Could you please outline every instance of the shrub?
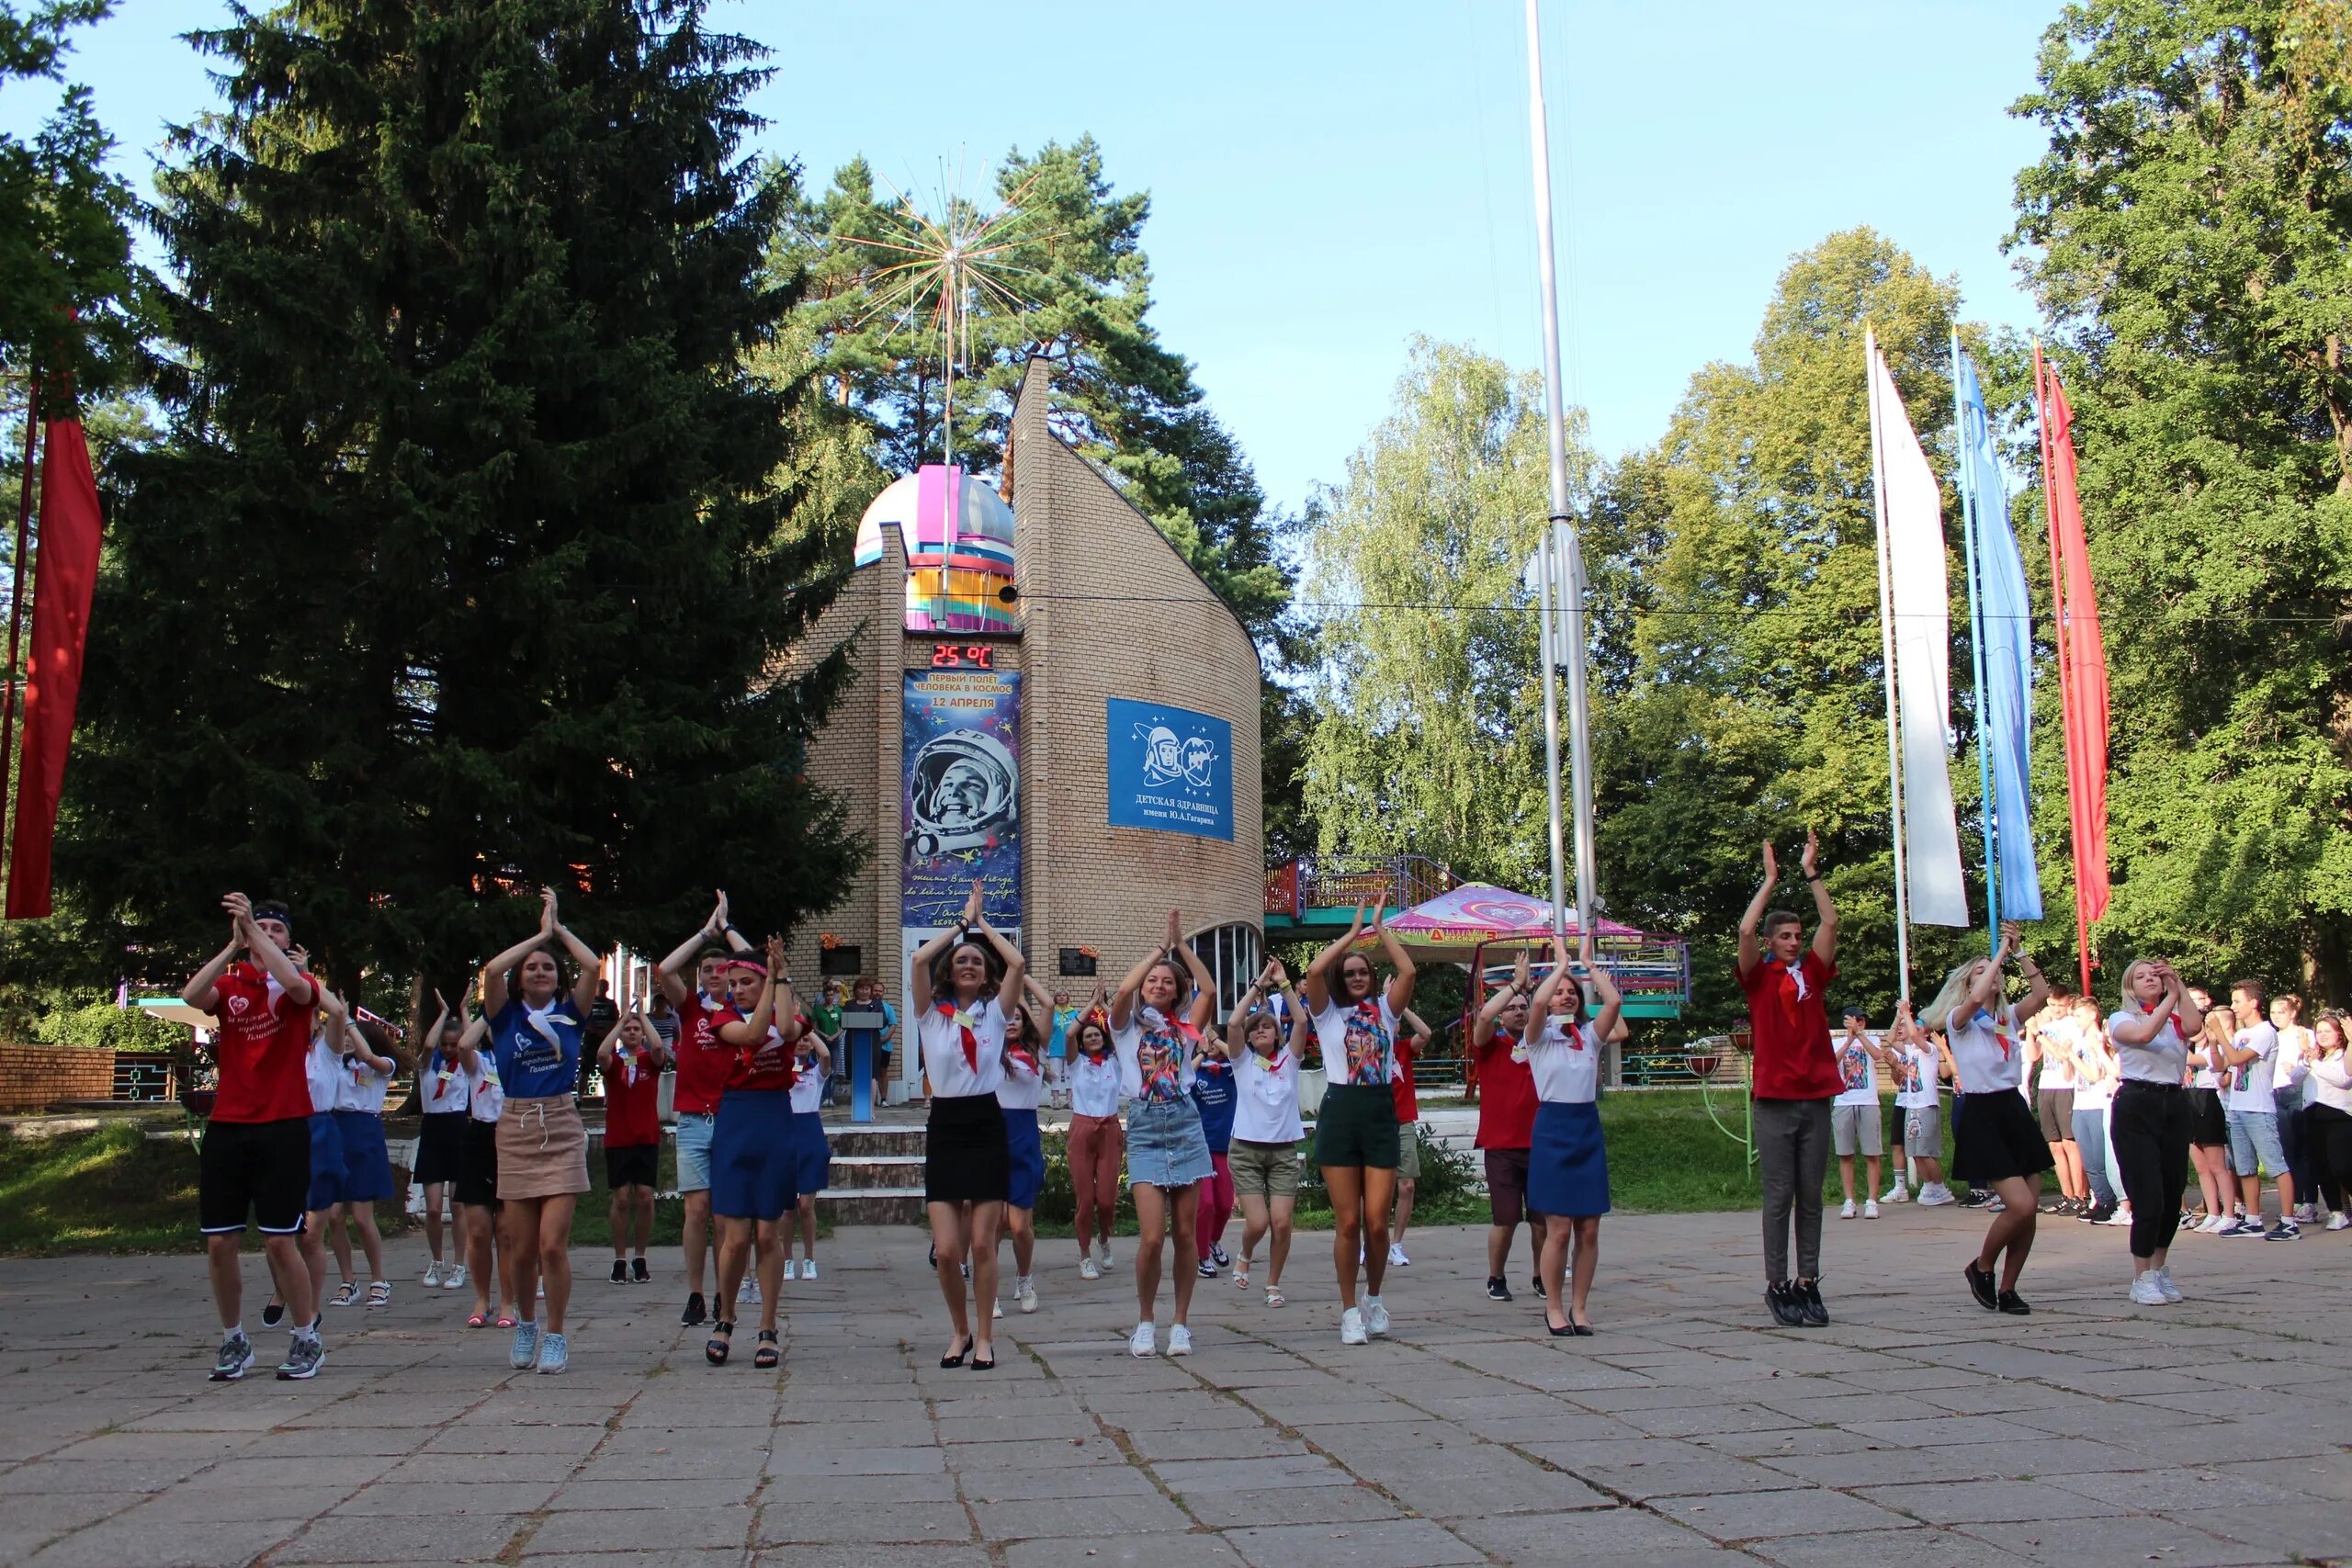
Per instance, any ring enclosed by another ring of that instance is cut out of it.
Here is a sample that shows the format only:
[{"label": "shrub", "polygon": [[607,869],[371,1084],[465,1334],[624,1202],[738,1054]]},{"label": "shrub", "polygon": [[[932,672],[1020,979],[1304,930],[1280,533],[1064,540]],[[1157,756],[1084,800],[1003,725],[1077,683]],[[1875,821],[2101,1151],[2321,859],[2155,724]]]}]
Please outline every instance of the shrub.
[{"label": "shrub", "polygon": [[138,1052],[177,1052],[187,1049],[193,1036],[184,1025],[153,1017],[139,1008],[119,1008],[110,1001],[98,1001],[76,1008],[56,1008],[39,1017],[32,1029],[34,1039],[40,1043],[85,1048]]}]

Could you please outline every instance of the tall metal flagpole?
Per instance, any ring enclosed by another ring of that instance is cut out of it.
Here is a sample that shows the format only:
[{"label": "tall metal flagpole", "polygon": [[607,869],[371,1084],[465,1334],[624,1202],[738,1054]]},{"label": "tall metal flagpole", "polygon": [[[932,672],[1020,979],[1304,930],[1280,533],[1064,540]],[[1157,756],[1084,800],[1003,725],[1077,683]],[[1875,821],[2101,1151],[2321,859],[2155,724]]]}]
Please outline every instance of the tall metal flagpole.
[{"label": "tall metal flagpole", "polygon": [[1897,687],[1883,433],[1883,418],[1880,409],[1874,331],[1866,326],[1866,378],[1871,431],[1883,670],[1886,699],[1890,781],[1890,814],[1893,841],[1900,999],[1908,1004],[1910,998],[1906,862],[1903,819]]},{"label": "tall metal flagpole", "polygon": [[1549,632],[1553,591],[1559,592],[1567,620],[1566,648],[1547,649],[1544,671],[1555,927],[1560,926],[1564,900],[1559,768],[1553,660],[1558,658],[1566,671],[1576,861],[1576,904],[1578,932],[1591,933],[1595,896],[1595,852],[1585,656],[1584,573],[1569,498],[1566,461],[1566,411],[1561,359],[1546,109],[1543,85],[1540,0],[1525,0],[1530,81],[1530,113],[1548,423],[1550,505],[1546,536],[1541,551],[1544,619]]},{"label": "tall metal flagpole", "polygon": [[1556,658],[1555,608],[1555,583],[1551,535],[1548,525],[1535,553],[1539,594],[1539,656],[1542,666],[1549,810],[1550,893],[1554,938],[1564,942],[1564,868],[1558,721],[1555,669]]},{"label": "tall metal flagpole", "polygon": [[1966,578],[1970,606],[1975,728],[1978,750],[1990,949],[1998,953],[2000,924],[1999,858],[1996,802],[1989,750],[1986,741],[1985,697],[1986,673],[1984,642],[1985,617],[1980,589],[1978,503],[1973,433],[1969,429],[1967,406],[1962,393],[1962,350],[1955,329],[1950,333],[1956,431],[1959,436],[1959,487],[1962,506]]}]

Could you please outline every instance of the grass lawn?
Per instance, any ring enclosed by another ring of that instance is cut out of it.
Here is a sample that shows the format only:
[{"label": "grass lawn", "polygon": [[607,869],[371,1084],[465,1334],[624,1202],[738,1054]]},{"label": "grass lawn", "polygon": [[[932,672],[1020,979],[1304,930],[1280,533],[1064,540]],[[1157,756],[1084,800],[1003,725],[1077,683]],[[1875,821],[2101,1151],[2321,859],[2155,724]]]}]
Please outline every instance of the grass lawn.
[{"label": "grass lawn", "polygon": [[[196,1247],[197,1147],[183,1139],[147,1139],[137,1125],[119,1124],[93,1132],[47,1138],[0,1139],[0,1256],[43,1256],[85,1252],[187,1251]],[[1749,1209],[1758,1203],[1759,1189],[1739,1146],[1710,1122],[1696,1089],[1605,1094],[1600,1105],[1609,1153],[1613,1211],[1621,1215]],[[1414,1222],[1418,1225],[1483,1224],[1488,1216],[1475,1151],[1454,1153],[1425,1146]],[[1073,1202],[1061,1138],[1048,1134],[1046,1183],[1036,1212],[1040,1235],[1066,1239],[1072,1235]],[[611,1243],[601,1158],[589,1161],[593,1190],[581,1200],[572,1235],[577,1246],[594,1248]],[[1305,1168],[1295,1219],[1304,1229],[1329,1227],[1332,1212],[1312,1164]],[[666,1247],[678,1243],[683,1207],[673,1200],[657,1202],[653,1242]],[[420,1227],[387,1202],[379,1206],[379,1223],[389,1236],[411,1235]],[[1736,1094],[1718,1096],[1717,1110],[1736,1128],[1742,1124]],[[1839,1195],[1835,1158],[1830,1160],[1825,1191],[1834,1204]],[[662,1181],[674,1180],[673,1149],[663,1145]],[[1133,1231],[1131,1203],[1122,1194],[1120,1230]]]}]

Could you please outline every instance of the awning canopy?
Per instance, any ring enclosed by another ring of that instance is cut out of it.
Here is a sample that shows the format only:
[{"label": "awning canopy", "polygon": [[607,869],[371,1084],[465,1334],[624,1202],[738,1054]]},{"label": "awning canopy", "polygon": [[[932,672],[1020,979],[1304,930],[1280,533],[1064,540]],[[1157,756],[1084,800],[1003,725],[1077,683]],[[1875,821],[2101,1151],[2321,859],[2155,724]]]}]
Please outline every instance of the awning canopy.
[{"label": "awning canopy", "polygon": [[[1490,885],[1474,883],[1457,886],[1415,906],[1386,922],[1412,957],[1466,962],[1480,946],[1501,944],[1516,947],[1546,941],[1551,933],[1551,907],[1544,900]],[[1608,946],[1612,939],[1635,942],[1672,940],[1646,937],[1638,929],[1603,919],[1596,923],[1599,943]],[[1569,912],[1566,931],[1572,945],[1581,936],[1573,910]],[[1357,945],[1376,946],[1377,940],[1368,930]]]}]

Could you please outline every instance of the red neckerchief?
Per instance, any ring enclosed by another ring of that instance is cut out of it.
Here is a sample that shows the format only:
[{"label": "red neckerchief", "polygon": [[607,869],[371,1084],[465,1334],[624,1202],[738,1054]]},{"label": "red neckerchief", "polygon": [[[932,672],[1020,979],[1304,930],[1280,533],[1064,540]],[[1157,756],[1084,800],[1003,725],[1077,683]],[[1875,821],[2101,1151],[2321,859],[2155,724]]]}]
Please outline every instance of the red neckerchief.
[{"label": "red neckerchief", "polygon": [[976,1073],[978,1069],[978,1043],[976,1033],[967,1022],[960,1021],[964,1015],[952,998],[937,1003],[937,1010],[944,1016],[956,1021],[963,1052],[969,1068]]},{"label": "red neckerchief", "polygon": [[1578,1021],[1564,1017],[1557,1020],[1566,1036],[1566,1043],[1571,1050],[1581,1051],[1586,1048],[1584,1032]]},{"label": "red neckerchief", "polygon": [[1037,1076],[1039,1071],[1035,1053],[1024,1045],[1017,1044],[1008,1048],[1006,1055],[1008,1059],[1020,1066],[1031,1076]]},{"label": "red neckerchief", "polygon": [[1768,964],[1780,969],[1782,976],[1781,989],[1784,1009],[1792,1013],[1794,1010],[1788,1003],[1805,1000],[1811,995],[1804,972],[1804,959],[1803,954],[1793,965],[1775,957],[1766,960]]},{"label": "red neckerchief", "polygon": [[[2177,1010],[2167,1017],[2167,1021],[2178,1038],[2186,1043],[2188,1038]],[[2152,1015],[2154,1010],[2153,1007],[2136,1009],[2143,1018]]]}]

